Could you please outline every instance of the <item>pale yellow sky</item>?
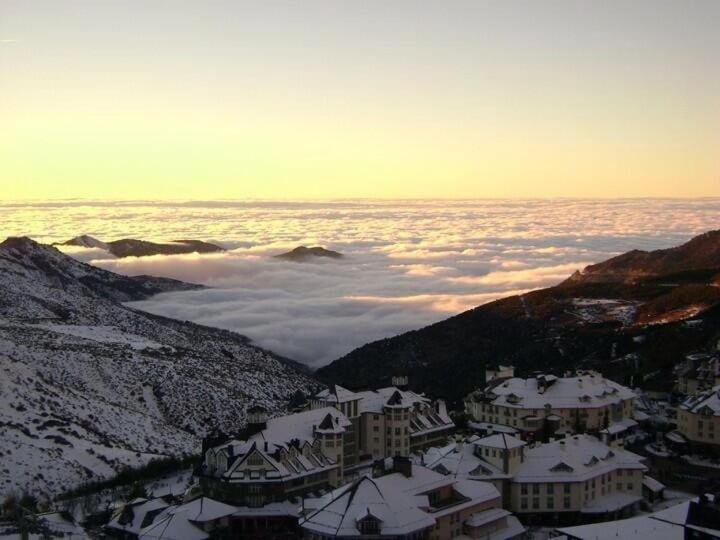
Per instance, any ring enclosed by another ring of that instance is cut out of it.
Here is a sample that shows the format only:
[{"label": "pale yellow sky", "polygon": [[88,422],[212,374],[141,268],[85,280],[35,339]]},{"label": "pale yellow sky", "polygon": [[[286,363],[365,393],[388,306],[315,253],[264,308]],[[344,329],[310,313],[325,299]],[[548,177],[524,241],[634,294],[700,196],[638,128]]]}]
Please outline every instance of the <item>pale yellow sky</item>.
[{"label": "pale yellow sky", "polygon": [[659,1],[449,2],[201,2],[116,2],[9,0],[0,5],[0,199],[85,197],[114,198],[531,197],[720,196],[720,38],[714,28],[720,19],[720,3]]}]

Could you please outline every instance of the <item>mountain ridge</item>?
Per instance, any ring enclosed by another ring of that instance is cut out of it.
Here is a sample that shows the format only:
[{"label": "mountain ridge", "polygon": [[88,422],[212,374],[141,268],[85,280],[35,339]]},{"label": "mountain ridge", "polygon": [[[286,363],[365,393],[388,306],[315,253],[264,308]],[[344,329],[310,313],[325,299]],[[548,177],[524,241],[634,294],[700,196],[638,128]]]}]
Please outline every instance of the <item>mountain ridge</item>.
[{"label": "mountain ridge", "polygon": [[215,244],[198,240],[181,239],[166,243],[160,243],[143,240],[128,238],[105,242],[88,235],[81,235],[63,242],[55,243],[54,245],[102,249],[119,258],[132,257],[140,257],[158,255],[170,255],[196,253],[211,253],[222,252],[226,249]]},{"label": "mountain ridge", "polygon": [[[356,388],[387,384],[395,374],[409,375],[413,388],[458,403],[470,391],[483,384],[485,367],[500,364],[515,364],[520,374],[528,375],[537,370],[562,370],[580,368],[599,368],[629,384],[633,377],[651,377],[645,382],[660,389],[668,389],[675,360],[694,350],[714,347],[720,337],[720,289],[717,285],[720,266],[720,232],[710,231],[674,248],[649,252],[633,251],[594,265],[555,286],[490,302],[426,327],[364,345],[318,370],[317,375],[326,382]],[[691,328],[684,324],[689,318],[699,322]],[[643,253],[644,266],[638,263],[638,253]],[[717,268],[704,268],[717,260]]]}]

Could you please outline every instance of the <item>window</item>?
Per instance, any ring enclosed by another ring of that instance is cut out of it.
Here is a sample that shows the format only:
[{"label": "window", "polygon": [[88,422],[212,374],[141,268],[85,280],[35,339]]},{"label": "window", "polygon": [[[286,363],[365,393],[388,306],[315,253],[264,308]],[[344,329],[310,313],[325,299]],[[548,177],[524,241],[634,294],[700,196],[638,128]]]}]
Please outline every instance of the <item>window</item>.
[{"label": "window", "polygon": [[[565,483],[563,487],[564,494],[570,494],[571,490],[571,484],[567,483]],[[587,486],[586,487],[587,489]]]},{"label": "window", "polygon": [[563,508],[565,509],[569,509],[571,506],[571,501],[570,497],[565,496],[563,500]]},{"label": "window", "polygon": [[521,484],[521,494],[523,495],[527,495],[528,493],[528,485],[526,484]]},{"label": "window", "polygon": [[534,497],[533,500],[532,505],[533,509],[539,509],[540,505],[539,504],[539,498]]},{"label": "window", "polygon": [[616,490],[621,491],[622,491],[622,484],[621,482],[617,482],[616,485]]},{"label": "window", "polygon": [[523,497],[522,499],[521,497],[521,508],[522,510],[526,510],[528,507],[528,503],[527,498]]},{"label": "window", "polygon": [[376,535],[380,534],[380,524],[378,520],[371,516],[369,516],[362,519],[359,524],[359,528],[362,535]]},{"label": "window", "polygon": [[633,488],[633,484],[631,483],[627,483],[626,488],[627,486],[627,490],[631,491]]},{"label": "window", "polygon": [[533,484],[533,488],[532,491],[534,495],[536,495],[540,493],[540,484]]},{"label": "window", "polygon": [[373,426],[373,432],[379,432],[379,426],[375,425],[377,426]]},{"label": "window", "polygon": [[546,483],[546,492],[548,495],[552,495],[554,491],[553,488],[553,484],[548,483],[547,485]]}]

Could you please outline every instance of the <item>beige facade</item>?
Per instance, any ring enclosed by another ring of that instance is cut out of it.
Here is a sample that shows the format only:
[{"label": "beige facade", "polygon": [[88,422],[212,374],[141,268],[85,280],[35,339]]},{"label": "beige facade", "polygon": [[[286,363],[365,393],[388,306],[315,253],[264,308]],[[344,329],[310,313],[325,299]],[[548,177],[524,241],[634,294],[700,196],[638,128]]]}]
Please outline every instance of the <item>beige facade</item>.
[{"label": "beige facade", "polygon": [[[352,392],[336,385],[330,390],[323,391],[309,402],[312,409],[332,406],[347,416],[353,426],[344,437],[346,448],[345,468],[355,465],[360,459],[373,460],[396,456],[406,456],[431,446],[442,445],[454,429],[454,425],[446,413],[444,402],[433,402],[422,396],[393,387],[384,388],[376,391]],[[353,455],[352,461],[347,459],[347,455]]]},{"label": "beige facade", "polygon": [[582,433],[599,431],[612,424],[633,418],[635,396],[632,391],[593,372],[570,377],[539,376],[531,379],[512,378],[489,384],[485,389],[471,393],[465,400],[465,412],[476,422],[507,426],[522,432],[526,438],[537,438],[544,432]]},{"label": "beige facade", "polygon": [[720,450],[720,415],[714,413],[711,409],[695,411],[687,410],[680,408],[677,413],[677,430],[691,442],[703,445],[717,445]]}]

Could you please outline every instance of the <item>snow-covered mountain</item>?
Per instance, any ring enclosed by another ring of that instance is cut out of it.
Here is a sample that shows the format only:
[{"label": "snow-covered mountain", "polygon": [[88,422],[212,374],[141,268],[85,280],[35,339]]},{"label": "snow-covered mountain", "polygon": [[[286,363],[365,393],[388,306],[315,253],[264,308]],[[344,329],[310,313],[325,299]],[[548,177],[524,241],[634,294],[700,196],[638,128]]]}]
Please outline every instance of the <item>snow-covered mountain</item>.
[{"label": "snow-covered mountain", "polygon": [[158,456],[181,455],[197,451],[201,436],[215,428],[233,432],[243,425],[247,405],[259,403],[274,411],[282,411],[290,397],[298,390],[307,392],[318,384],[298,365],[249,344],[247,338],[231,332],[155,316],[124,306],[121,302],[142,299],[159,292],[199,287],[163,278],[121,276],[81,263],[51,247],[23,238],[10,238],[0,244],[0,481],[0,496],[11,491],[55,494],[83,482],[107,477],[124,467],[141,465]]}]

